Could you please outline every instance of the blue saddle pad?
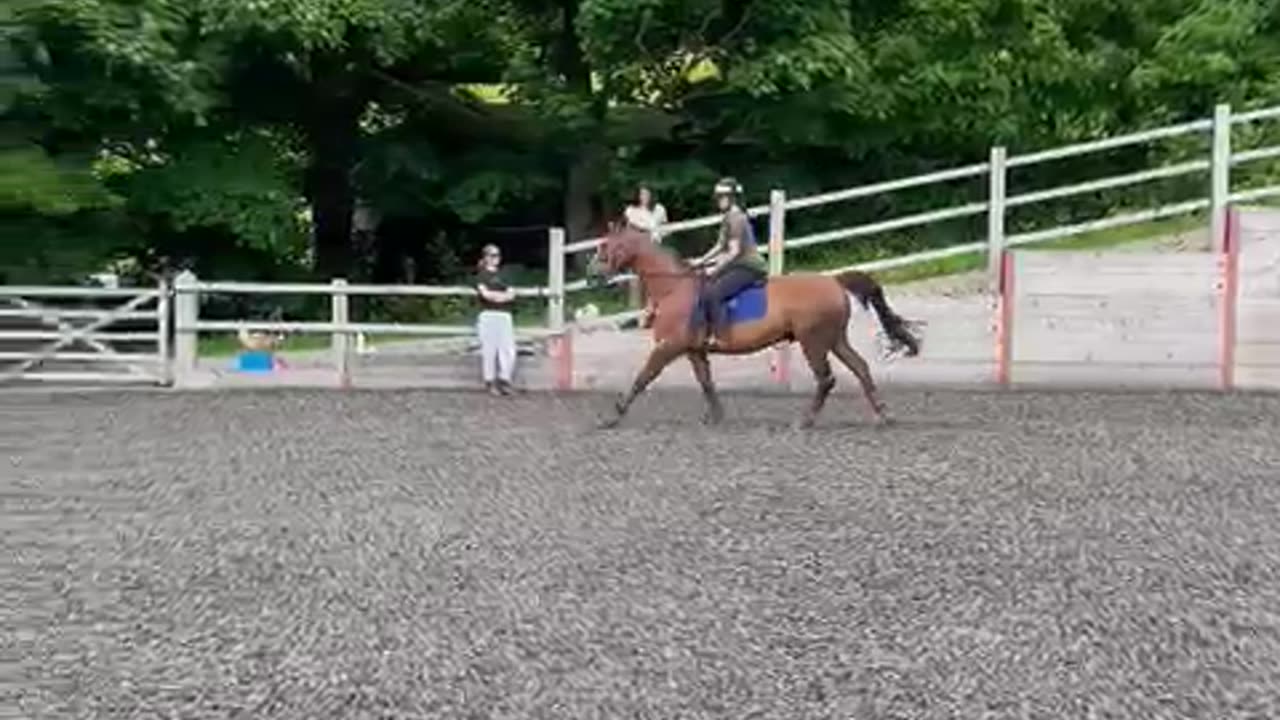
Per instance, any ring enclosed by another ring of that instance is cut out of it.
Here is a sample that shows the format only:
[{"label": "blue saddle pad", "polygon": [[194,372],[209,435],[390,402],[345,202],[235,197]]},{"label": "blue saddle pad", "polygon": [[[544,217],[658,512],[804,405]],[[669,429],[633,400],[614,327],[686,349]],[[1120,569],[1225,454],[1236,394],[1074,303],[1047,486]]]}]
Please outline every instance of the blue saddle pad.
[{"label": "blue saddle pad", "polygon": [[[758,283],[729,298],[726,302],[727,311],[726,315],[727,321],[730,326],[741,323],[761,320],[767,313],[767,291],[764,283]],[[705,316],[704,308],[699,302],[698,311],[694,316],[695,323]]]},{"label": "blue saddle pad", "polygon": [[767,294],[764,284],[757,284],[730,298],[727,302],[728,311],[727,315],[730,325],[734,324],[759,320],[767,314]]}]

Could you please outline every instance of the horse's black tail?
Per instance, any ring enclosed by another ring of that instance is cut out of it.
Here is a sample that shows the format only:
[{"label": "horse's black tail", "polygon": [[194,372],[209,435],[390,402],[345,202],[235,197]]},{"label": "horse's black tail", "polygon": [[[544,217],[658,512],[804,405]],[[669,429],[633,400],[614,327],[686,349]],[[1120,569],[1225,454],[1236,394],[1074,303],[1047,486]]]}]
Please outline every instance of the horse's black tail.
[{"label": "horse's black tail", "polygon": [[852,270],[840,273],[834,277],[840,285],[857,299],[864,309],[869,308],[874,310],[885,333],[891,344],[890,349],[892,353],[900,349],[904,350],[906,356],[915,356],[920,352],[921,340],[912,331],[909,323],[891,309],[885,299],[882,286],[869,274],[861,271]]}]

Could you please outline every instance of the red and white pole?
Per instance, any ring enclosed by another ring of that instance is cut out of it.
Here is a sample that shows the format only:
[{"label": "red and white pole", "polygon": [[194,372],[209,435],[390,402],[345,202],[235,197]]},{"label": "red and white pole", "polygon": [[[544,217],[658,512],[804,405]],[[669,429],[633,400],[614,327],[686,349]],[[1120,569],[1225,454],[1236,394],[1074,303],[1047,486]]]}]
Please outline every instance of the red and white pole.
[{"label": "red and white pole", "polygon": [[1219,385],[1222,390],[1230,390],[1234,388],[1235,376],[1239,282],[1240,231],[1240,215],[1236,208],[1226,208],[1223,237],[1215,242],[1220,248],[1218,263],[1220,273],[1219,290],[1220,326],[1219,339]]}]

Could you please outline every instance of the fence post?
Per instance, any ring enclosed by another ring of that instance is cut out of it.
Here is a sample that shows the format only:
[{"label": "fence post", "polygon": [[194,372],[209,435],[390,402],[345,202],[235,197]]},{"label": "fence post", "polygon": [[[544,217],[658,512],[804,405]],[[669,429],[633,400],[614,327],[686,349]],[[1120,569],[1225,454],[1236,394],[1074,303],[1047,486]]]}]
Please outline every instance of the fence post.
[{"label": "fence post", "polygon": [[549,332],[548,343],[548,353],[553,365],[553,385],[556,390],[568,390],[572,388],[573,375],[572,362],[572,333],[565,326],[565,232],[563,228],[551,227],[548,234],[547,326]]},{"label": "fence post", "polygon": [[1016,263],[1015,256],[1007,251],[1001,253],[999,285],[998,293],[995,297],[995,382],[1002,387],[1007,387],[1011,384],[1014,355],[1015,329],[1015,299]]},{"label": "fence post", "polygon": [[987,229],[989,285],[993,291],[998,291],[1001,281],[1005,243],[1006,196],[1007,186],[1007,150],[1003,145],[990,148],[989,163],[988,215]]},{"label": "fence post", "polygon": [[1239,284],[1240,220],[1238,210],[1228,207],[1225,212],[1225,224],[1222,246],[1218,254],[1220,270],[1220,289],[1219,368],[1219,388],[1226,391],[1234,389],[1235,377],[1237,334],[1237,308],[1240,289]]},{"label": "fence post", "polygon": [[171,353],[170,334],[173,326],[172,307],[173,293],[170,281],[167,276],[163,276],[159,279],[157,305],[157,346],[156,353],[161,372],[161,383],[166,386],[174,385],[173,358]]},{"label": "fence post", "polygon": [[[768,253],[769,275],[775,277],[785,274],[785,226],[786,192],[781,189],[773,189],[770,194]],[[783,341],[775,345],[771,366],[771,374],[774,382],[786,388],[790,388],[790,342]]]},{"label": "fence post", "polygon": [[[349,388],[351,384],[350,334],[345,328],[339,329],[335,328],[331,336],[331,346],[339,387]],[[336,326],[347,326],[350,322],[350,309],[349,296],[346,290],[348,284],[345,279],[334,279],[330,282],[333,288],[331,296],[331,323]]]},{"label": "fence post", "polygon": [[1210,226],[1211,246],[1219,253],[1225,252],[1226,247],[1225,238],[1227,230],[1227,211],[1230,195],[1231,125],[1231,110],[1229,104],[1218,104],[1215,108],[1213,119],[1212,152],[1211,159],[1211,186],[1210,190],[1211,208]]},{"label": "fence post", "polygon": [[195,274],[189,270],[185,270],[175,277],[174,286],[174,356],[173,361],[174,383],[179,387],[189,384],[196,369],[198,340],[199,336],[196,329],[199,319],[199,308],[200,298],[197,290],[198,280]]}]

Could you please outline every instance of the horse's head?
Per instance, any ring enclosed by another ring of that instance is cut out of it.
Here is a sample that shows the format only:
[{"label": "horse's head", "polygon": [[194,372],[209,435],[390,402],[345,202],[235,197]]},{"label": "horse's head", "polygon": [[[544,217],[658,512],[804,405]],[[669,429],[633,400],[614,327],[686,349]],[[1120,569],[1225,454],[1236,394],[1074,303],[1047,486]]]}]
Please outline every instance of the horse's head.
[{"label": "horse's head", "polygon": [[644,249],[651,246],[652,242],[646,234],[633,228],[612,223],[608,232],[601,240],[591,264],[592,271],[598,275],[615,275],[628,269],[632,269],[636,260]]}]

